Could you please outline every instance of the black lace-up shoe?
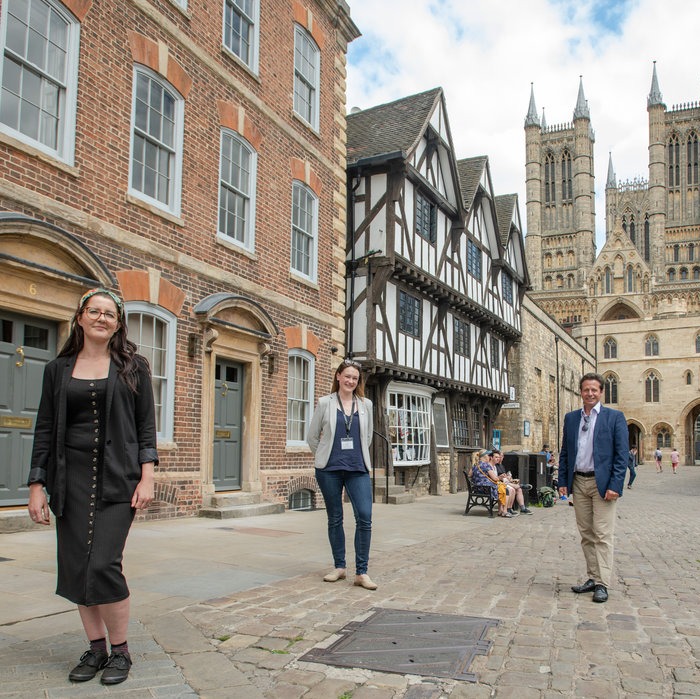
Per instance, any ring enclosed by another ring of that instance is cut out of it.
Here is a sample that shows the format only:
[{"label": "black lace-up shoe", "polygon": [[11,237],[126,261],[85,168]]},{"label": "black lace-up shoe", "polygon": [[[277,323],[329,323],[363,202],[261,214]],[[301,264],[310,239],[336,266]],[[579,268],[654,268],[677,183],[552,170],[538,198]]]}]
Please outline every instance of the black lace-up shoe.
[{"label": "black lace-up shoe", "polygon": [[113,653],[109,657],[102,674],[101,681],[102,684],[109,685],[121,683],[127,679],[132,662],[128,653]]},{"label": "black lace-up shoe", "polygon": [[94,678],[98,671],[104,667],[108,660],[108,655],[105,651],[99,650],[95,651],[89,650],[82,654],[80,658],[79,664],[72,669],[69,674],[69,680],[76,682],[81,682],[90,680]]}]

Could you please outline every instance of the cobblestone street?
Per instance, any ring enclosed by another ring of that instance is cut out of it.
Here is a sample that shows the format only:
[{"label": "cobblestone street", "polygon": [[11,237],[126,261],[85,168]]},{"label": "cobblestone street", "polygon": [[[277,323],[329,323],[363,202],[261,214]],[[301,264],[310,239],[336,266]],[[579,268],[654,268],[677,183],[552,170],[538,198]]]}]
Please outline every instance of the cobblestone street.
[{"label": "cobblestone street", "polygon": [[[53,594],[53,532],[41,531],[2,535],[0,590],[3,602],[0,618],[0,697],[173,697],[315,699],[424,699],[480,697],[666,697],[699,696],[700,603],[698,594],[700,469],[688,467],[656,474],[651,463],[639,468],[637,481],[619,502],[616,535],[615,583],[608,604],[593,604],[590,595],[574,595],[569,588],[586,577],[572,509],[564,503],[510,520],[489,518],[482,507],[463,517],[465,494],[426,498],[405,506],[376,505],[370,573],[380,588],[372,593],[352,585],[352,578],[331,585],[320,580],[329,567],[324,512],[293,512],[244,520],[178,520],[136,524],[127,547],[125,565],[133,596],[134,619],[129,639],[135,662],[129,681],[108,689],[96,681],[72,686],[66,674],[85,647],[78,618],[72,607]],[[374,607],[493,618],[500,623],[485,636],[493,644],[487,656],[476,656],[469,669],[478,675],[478,683],[348,669],[301,661],[301,655]]]}]

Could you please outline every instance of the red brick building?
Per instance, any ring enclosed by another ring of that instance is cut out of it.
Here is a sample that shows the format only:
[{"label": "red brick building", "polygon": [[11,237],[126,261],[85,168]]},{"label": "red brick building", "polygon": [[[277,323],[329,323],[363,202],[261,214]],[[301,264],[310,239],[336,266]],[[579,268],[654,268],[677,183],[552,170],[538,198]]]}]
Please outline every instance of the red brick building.
[{"label": "red brick building", "polygon": [[219,492],[247,492],[275,502],[302,504],[315,496],[311,456],[304,444],[306,424],[316,396],[328,390],[334,351],[343,356],[345,291],[345,60],[348,43],[359,35],[344,0],[221,0],[212,3],[201,0],[1,0],[0,185],[0,507],[22,506],[26,499],[25,481],[43,365],[54,357],[68,333],[70,319],[82,292],[98,284],[117,289],[126,300],[129,335],[151,361],[158,414],[160,465],[157,472],[157,499],[148,516],[168,517],[195,514]]}]

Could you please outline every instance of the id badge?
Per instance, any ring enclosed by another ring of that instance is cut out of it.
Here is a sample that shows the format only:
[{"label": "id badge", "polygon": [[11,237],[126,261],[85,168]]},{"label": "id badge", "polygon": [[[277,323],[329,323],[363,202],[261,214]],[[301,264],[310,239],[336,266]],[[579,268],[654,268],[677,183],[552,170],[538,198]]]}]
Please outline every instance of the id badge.
[{"label": "id badge", "polygon": [[353,438],[351,437],[347,437],[345,438],[341,438],[341,450],[352,450],[353,448]]}]

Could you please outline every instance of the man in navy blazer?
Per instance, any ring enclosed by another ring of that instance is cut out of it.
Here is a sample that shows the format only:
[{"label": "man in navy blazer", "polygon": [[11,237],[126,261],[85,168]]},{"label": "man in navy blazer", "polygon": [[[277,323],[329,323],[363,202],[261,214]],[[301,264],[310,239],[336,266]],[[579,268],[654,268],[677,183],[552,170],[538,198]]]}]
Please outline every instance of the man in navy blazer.
[{"label": "man in navy blazer", "polygon": [[600,400],[603,389],[603,378],[595,373],[587,373],[580,379],[580,386],[583,408],[565,415],[559,463],[558,482],[560,496],[572,493],[577,523],[587,568],[588,581],[571,589],[576,593],[593,592],[593,602],[607,602],[612,571],[616,500],[622,495],[629,456],[629,440],[627,423],[623,412],[602,406]]}]

